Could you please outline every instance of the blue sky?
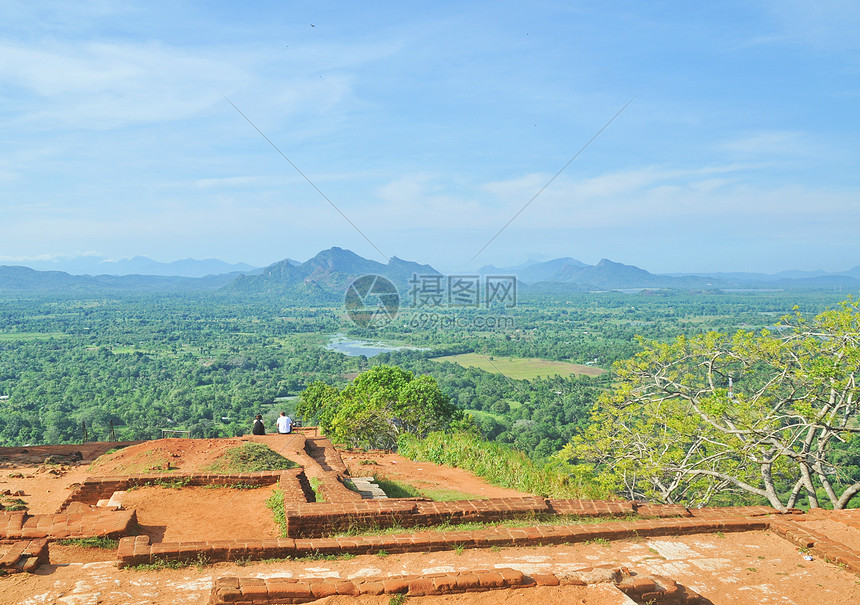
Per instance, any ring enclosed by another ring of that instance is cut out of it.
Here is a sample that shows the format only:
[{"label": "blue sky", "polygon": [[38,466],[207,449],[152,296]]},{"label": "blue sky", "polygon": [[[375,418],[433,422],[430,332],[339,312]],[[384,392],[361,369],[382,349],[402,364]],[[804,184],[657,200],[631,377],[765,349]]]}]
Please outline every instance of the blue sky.
[{"label": "blue sky", "polygon": [[[303,260],[335,244],[377,261],[393,255],[454,270],[571,256],[592,264],[605,257],[658,272],[715,271],[843,270],[860,264],[860,116],[860,5],[853,2],[461,2],[41,2],[4,0],[0,16],[0,264],[25,264],[30,259],[90,254],[120,259],[142,254],[163,261],[192,257],[265,265],[287,257]],[[472,257],[632,98],[633,102],[477,258]],[[225,95],[359,228],[364,238],[232,108]]]}]

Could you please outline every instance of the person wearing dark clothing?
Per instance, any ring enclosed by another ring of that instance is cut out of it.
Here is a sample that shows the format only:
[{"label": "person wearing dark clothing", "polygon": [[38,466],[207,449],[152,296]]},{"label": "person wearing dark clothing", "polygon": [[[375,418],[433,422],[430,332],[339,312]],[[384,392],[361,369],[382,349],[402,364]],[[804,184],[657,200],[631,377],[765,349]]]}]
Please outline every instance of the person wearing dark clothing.
[{"label": "person wearing dark clothing", "polygon": [[265,435],[265,429],[263,421],[262,416],[258,414],[255,419],[253,424],[252,435]]}]

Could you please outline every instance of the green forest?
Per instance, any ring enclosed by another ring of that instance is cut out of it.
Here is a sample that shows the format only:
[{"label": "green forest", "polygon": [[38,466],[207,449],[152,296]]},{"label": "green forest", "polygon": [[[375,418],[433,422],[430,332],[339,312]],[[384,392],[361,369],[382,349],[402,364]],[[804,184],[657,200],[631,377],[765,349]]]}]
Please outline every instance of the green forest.
[{"label": "green forest", "polygon": [[[460,321],[443,321],[422,325],[408,307],[393,321],[377,330],[360,329],[350,322],[341,305],[296,305],[272,295],[178,294],[142,294],[105,297],[44,296],[10,297],[0,300],[0,446],[107,440],[159,439],[167,431],[188,431],[191,437],[235,436],[250,432],[252,416],[260,412],[271,426],[280,409],[296,415],[300,395],[312,384],[321,383],[344,390],[356,376],[376,366],[394,366],[418,377],[431,376],[456,416],[464,412],[485,440],[512,445],[538,462],[582,462],[582,446],[571,445],[595,427],[591,412],[619,379],[617,363],[642,353],[648,343],[670,343],[715,331],[725,334],[771,328],[797,308],[809,317],[837,306],[845,295],[838,292],[688,292],[664,291],[547,294],[521,297],[516,308],[501,310],[467,310],[456,315]],[[569,362],[603,370],[599,375],[541,376],[524,380],[493,370],[495,358]],[[372,357],[346,355],[326,347],[335,335],[389,345],[393,349]],[[468,352],[488,361],[484,368],[467,367],[437,358]],[[509,320],[494,328],[473,329],[468,326],[492,324],[482,319],[502,311]],[[631,495],[654,494],[641,481]],[[439,311],[440,318],[453,319],[454,312]],[[298,416],[307,424],[317,419]]]}]

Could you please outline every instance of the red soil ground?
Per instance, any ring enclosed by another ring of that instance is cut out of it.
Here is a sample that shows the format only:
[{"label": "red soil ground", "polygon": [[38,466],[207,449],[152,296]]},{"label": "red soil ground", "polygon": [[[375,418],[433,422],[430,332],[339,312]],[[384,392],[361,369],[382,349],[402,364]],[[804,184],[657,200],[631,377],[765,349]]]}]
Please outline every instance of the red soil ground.
[{"label": "red soil ground", "polygon": [[[680,536],[598,544],[593,543],[527,548],[501,548],[382,556],[366,555],[344,560],[253,562],[245,566],[225,563],[174,570],[146,571],[116,569],[115,551],[51,544],[51,562],[35,573],[0,578],[0,604],[97,603],[102,605],[203,602],[216,578],[228,576],[251,577],[375,577],[509,567],[528,573],[568,573],[575,570],[606,565],[670,577],[721,604],[853,605],[860,602],[860,577],[820,560],[807,561],[794,545],[768,532],[746,532],[737,534]],[[184,473],[202,470],[227,448],[241,444],[242,440],[162,440],[135,445],[108,455],[91,467],[94,457],[108,450],[110,443],[74,447],[85,455],[84,461],[66,466],[40,465],[45,453],[29,447],[27,453],[0,451],[0,490],[23,491],[31,513],[54,512],[68,495],[70,486],[88,475],[137,474],[147,467],[166,463]],[[156,541],[184,541],[198,539],[237,539],[274,533],[274,522],[264,503],[271,487],[247,490],[190,488],[176,490],[150,486],[126,493],[126,507],[135,509],[144,531]],[[463,471],[383,453],[344,453],[342,457],[354,476],[379,475],[424,489],[445,489],[482,497],[514,496],[523,494],[493,486]],[[585,603],[603,605],[622,602],[606,588],[544,588],[407,599],[417,605],[444,603]],[[309,475],[324,472],[304,451],[301,436],[267,435],[256,439],[305,466]],[[809,519],[810,527],[856,548],[859,531],[832,521]],[[389,597],[344,600],[332,598],[317,603],[389,603]],[[360,464],[360,460],[373,460],[379,464]]]},{"label": "red soil ground", "polygon": [[[83,445],[57,446],[41,446],[22,448],[0,448],[0,493],[8,491],[12,493],[24,492],[20,499],[25,501],[31,514],[47,514],[57,511],[76,484],[81,482],[90,474],[87,469],[91,462],[112,448],[115,444],[92,443]],[[49,455],[73,455],[79,452],[84,460],[72,462],[70,458],[66,464],[43,464]]]},{"label": "red soil ground", "polygon": [[137,518],[141,528],[140,533],[150,536],[153,543],[158,542],[259,539],[278,537],[279,533],[271,512],[266,506],[266,500],[277,486],[273,485],[255,489],[188,487],[179,489],[159,487],[146,487],[128,491],[123,500],[123,507],[137,511]]},{"label": "red soil ground", "polygon": [[171,471],[192,472],[201,471],[211,464],[228,449],[242,445],[247,440],[239,439],[203,439],[195,440],[174,438],[140,443],[123,448],[103,456],[91,465],[89,469],[90,474],[96,476],[116,476]]}]

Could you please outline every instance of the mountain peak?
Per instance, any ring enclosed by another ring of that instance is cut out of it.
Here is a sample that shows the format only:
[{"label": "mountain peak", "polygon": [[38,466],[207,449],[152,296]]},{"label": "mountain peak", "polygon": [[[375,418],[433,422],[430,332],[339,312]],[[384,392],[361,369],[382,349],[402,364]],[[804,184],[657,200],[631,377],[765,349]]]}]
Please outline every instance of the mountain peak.
[{"label": "mountain peak", "polygon": [[303,263],[296,265],[286,259],[270,266],[260,275],[247,278],[231,286],[231,290],[294,293],[319,299],[333,300],[342,299],[349,285],[358,277],[365,275],[382,275],[406,291],[408,282],[414,274],[439,274],[433,267],[393,257],[385,264],[364,258],[350,250],[337,247],[333,247],[322,251]]}]

